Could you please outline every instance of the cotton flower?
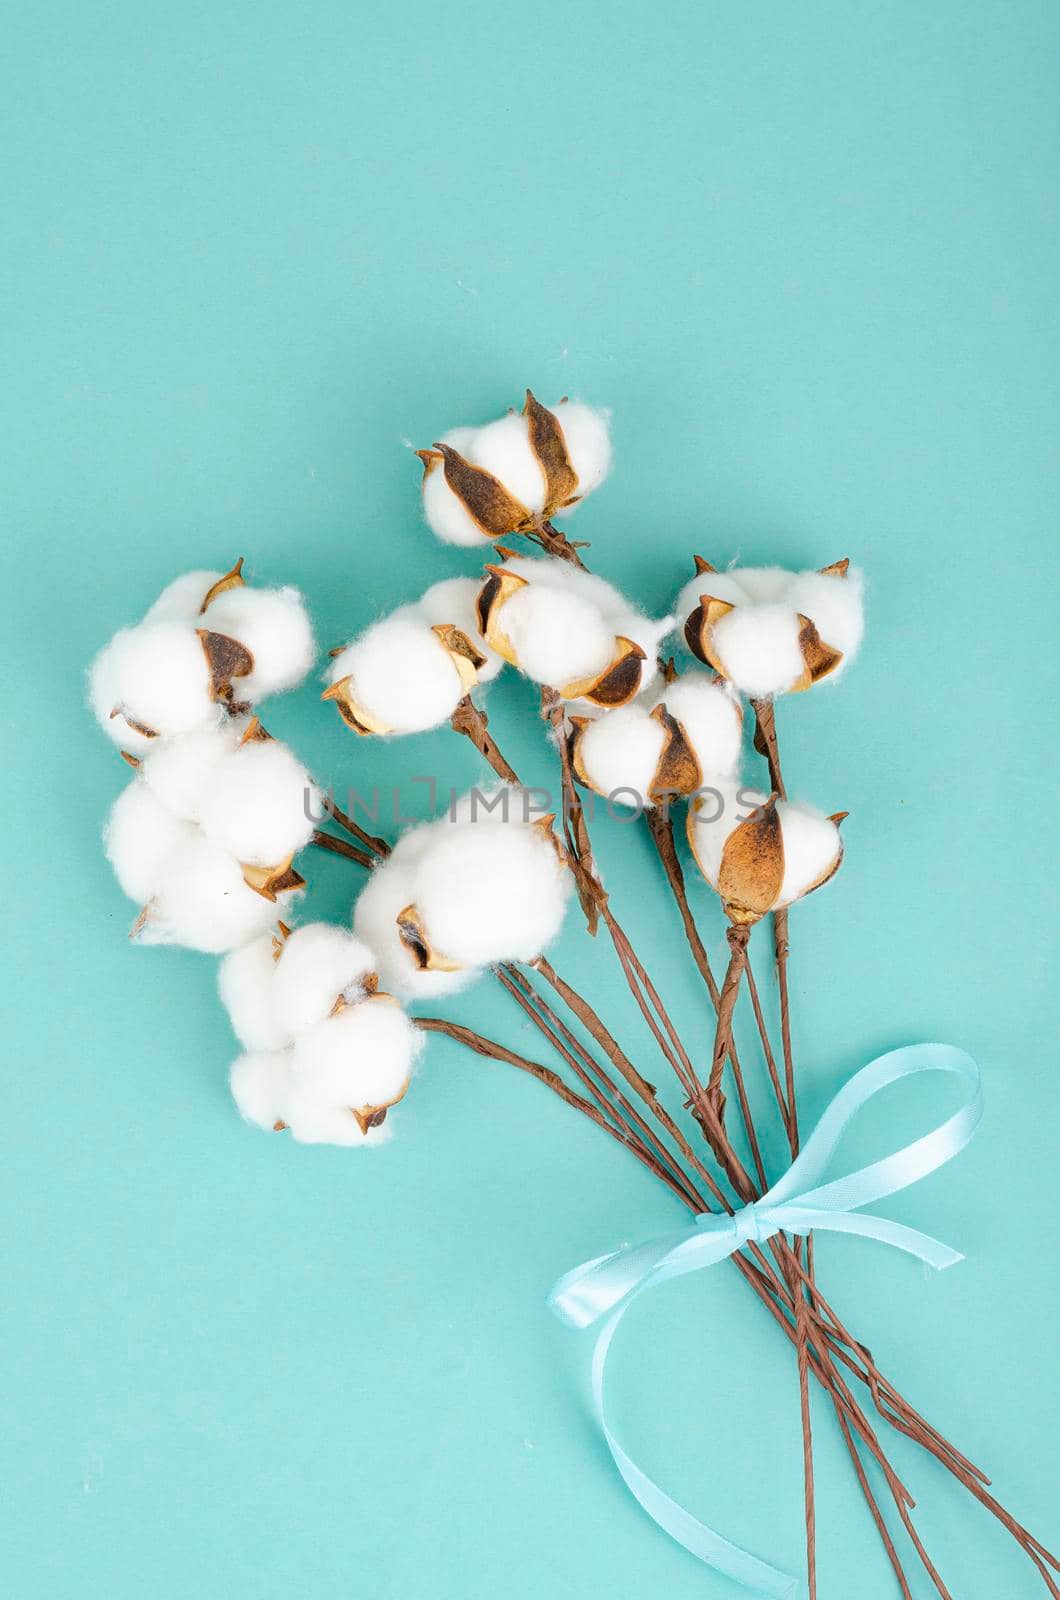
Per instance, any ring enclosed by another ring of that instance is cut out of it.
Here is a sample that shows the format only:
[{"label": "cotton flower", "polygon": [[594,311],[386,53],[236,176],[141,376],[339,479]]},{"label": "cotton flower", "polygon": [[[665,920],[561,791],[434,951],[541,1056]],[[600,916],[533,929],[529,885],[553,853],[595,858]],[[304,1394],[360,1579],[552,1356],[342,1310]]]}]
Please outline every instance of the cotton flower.
[{"label": "cotton flower", "polygon": [[166,588],[139,624],[122,630],[98,653],[89,670],[89,700],[98,722],[115,742],[131,753],[144,753],[154,740],[218,727],[228,710],[295,684],[308,672],[313,656],[312,634],[301,598],[294,589],[258,590],[245,587],[240,562],[227,574],[199,571],[181,576]]},{"label": "cotton flower", "polygon": [[735,773],[740,753],[742,715],[739,703],[728,686],[701,673],[690,673],[673,680],[652,698],[615,709],[595,719],[573,717],[572,758],[576,775],[588,787],[620,804],[653,806],[658,800],[690,795],[713,777],[730,777]]},{"label": "cotton flower", "polygon": [[692,850],[703,876],[719,895],[729,919],[736,924],[751,924],[771,911],[782,909],[826,883],[840,867],[843,849],[838,828],[847,813],[825,816],[809,807],[741,787],[737,780],[718,780],[693,799],[688,811],[688,833]]},{"label": "cotton flower", "polygon": [[530,960],[540,954],[560,929],[571,887],[571,877],[550,830],[551,819],[529,820],[526,792],[511,786],[484,797],[467,796],[451,816],[415,829],[404,837],[390,857],[376,866],[355,907],[354,929],[378,955],[381,983],[397,995],[420,998],[461,987],[490,965],[509,960]]},{"label": "cotton flower", "polygon": [[105,831],[105,847],[123,889],[143,907],[135,931],[142,943],[174,943],[218,954],[245,942],[269,926],[305,883],[292,866],[293,856],[308,843],[314,830],[311,816],[318,798],[303,767],[285,746],[268,738],[254,719],[150,743],[135,777],[113,807]]},{"label": "cotton flower", "polygon": [[608,708],[623,705],[650,687],[657,677],[655,651],[672,626],[670,618],[655,622],[637,613],[617,590],[605,581],[557,558],[534,559],[510,556],[501,564],[487,566],[487,577],[478,596],[479,629],[489,646],[534,681],[552,687],[567,701],[583,700],[590,706]]},{"label": "cotton flower", "polygon": [[551,411],[541,405],[528,389],[522,414],[512,413],[480,428],[459,428],[444,435],[432,449],[417,451],[424,465],[423,494],[425,518],[434,532],[446,542],[473,546],[502,535],[532,529],[562,510],[570,510],[603,481],[610,469],[611,455],[607,413],[564,399]]},{"label": "cotton flower", "polygon": [[322,697],[334,701],[346,724],[360,734],[408,734],[443,725],[475,684],[491,682],[504,664],[479,634],[475,604],[479,585],[471,578],[444,580],[430,588],[418,602],[400,608],[373,625],[331,659],[328,672],[329,686]]},{"label": "cotton flower", "polygon": [[845,560],[815,572],[788,573],[778,568],[746,568],[720,573],[696,557],[697,574],[680,592],[676,606],[689,650],[754,699],[807,689],[828,675],[838,675],[857,652],[863,634],[862,575]]}]

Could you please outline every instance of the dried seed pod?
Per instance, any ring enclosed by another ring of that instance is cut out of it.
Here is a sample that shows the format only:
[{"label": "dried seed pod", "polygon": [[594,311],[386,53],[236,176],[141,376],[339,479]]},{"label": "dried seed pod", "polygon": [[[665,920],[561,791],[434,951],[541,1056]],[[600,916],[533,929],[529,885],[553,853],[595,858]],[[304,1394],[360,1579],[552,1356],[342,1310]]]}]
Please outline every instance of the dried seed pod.
[{"label": "dried seed pod", "polygon": [[718,893],[728,918],[736,925],[749,924],[806,896],[829,880],[839,868],[843,852],[838,828],[846,813],[826,817],[809,807],[720,782],[705,786],[688,810],[688,834],[693,853],[704,877]]},{"label": "dried seed pod", "polygon": [[409,734],[442,725],[483,674],[487,679],[493,675],[493,660],[465,630],[451,622],[428,622],[416,607],[404,607],[373,625],[332,659],[329,670],[332,681],[322,697],[335,702],[347,725],[360,735]]},{"label": "dried seed pod", "polygon": [[210,604],[221,594],[233,588],[244,586],[246,581],[242,575],[244,557],[239,557],[232,568],[220,578],[215,581],[207,591],[199,609],[200,615],[205,613]]},{"label": "dried seed pod", "polygon": [[725,683],[697,672],[665,682],[653,707],[638,702],[594,719],[577,716],[569,717],[572,728],[572,757],[577,777],[590,788],[620,804],[653,804],[694,793],[710,774],[727,776],[735,772],[739,755],[742,716],[738,701]]},{"label": "dried seed pod", "polygon": [[249,650],[237,640],[229,636],[206,629],[197,629],[196,632],[201,642],[209,668],[212,699],[216,701],[232,701],[234,692],[233,679],[246,676],[254,670],[254,659]]},{"label": "dried seed pod", "polygon": [[462,970],[464,964],[453,960],[434,949],[424,926],[421,914],[415,905],[411,904],[400,910],[396,919],[398,933],[402,943],[412,956],[419,970],[424,971],[452,973]]},{"label": "dried seed pod", "polygon": [[642,679],[642,664],[646,658],[646,652],[632,640],[624,637],[616,637],[614,658],[601,672],[578,679],[559,688],[558,692],[563,699],[570,700],[584,699],[604,709],[609,709],[625,705],[639,693]]},{"label": "dried seed pod", "polygon": [[293,854],[274,866],[259,866],[240,863],[243,879],[247,886],[270,902],[275,902],[281,893],[299,889],[305,886],[306,881],[292,866]]},{"label": "dried seed pod", "polygon": [[517,664],[513,645],[499,622],[499,615],[506,601],[519,590],[527,586],[528,580],[504,566],[487,563],[485,569],[488,575],[480,590],[476,604],[479,629],[491,649],[510,664]]},{"label": "dried seed pod", "polygon": [[844,559],[816,572],[787,573],[775,568],[747,568],[719,574],[697,556],[696,575],[678,596],[677,613],[683,620],[684,639],[691,652],[753,698],[803,691],[841,670],[857,651],[863,631],[861,574]]}]

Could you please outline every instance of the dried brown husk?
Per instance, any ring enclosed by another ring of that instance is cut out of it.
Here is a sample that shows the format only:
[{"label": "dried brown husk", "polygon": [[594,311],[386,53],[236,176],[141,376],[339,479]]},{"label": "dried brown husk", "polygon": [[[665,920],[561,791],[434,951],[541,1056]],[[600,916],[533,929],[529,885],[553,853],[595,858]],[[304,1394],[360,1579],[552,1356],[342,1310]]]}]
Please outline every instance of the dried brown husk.
[{"label": "dried brown husk", "polygon": [[668,797],[687,796],[701,787],[703,776],[699,760],[681,723],[668,712],[664,703],[659,703],[650,714],[663,727],[666,737],[649,790],[648,798],[655,801]]},{"label": "dried brown husk", "polygon": [[600,673],[574,681],[557,689],[562,699],[569,700],[584,700],[608,710],[625,705],[636,696],[641,686],[643,673],[642,664],[646,658],[644,650],[634,641],[622,635],[615,638],[615,653],[610,663]]},{"label": "dried brown husk", "polygon": [[236,587],[245,586],[246,581],[242,574],[244,558],[240,556],[231,569],[213,584],[207,593],[200,607],[200,615],[204,614],[208,607],[219,595]]},{"label": "dried brown husk", "polygon": [[304,887],[306,881],[292,866],[293,852],[285,860],[274,866],[259,866],[240,863],[244,882],[253,890],[267,900],[275,902],[281,893]]},{"label": "dried brown husk", "polygon": [[527,586],[527,580],[503,565],[487,563],[485,568],[487,576],[476,598],[476,615],[480,633],[490,648],[505,661],[513,665],[517,664],[516,653],[510,639],[500,624],[499,616],[507,600],[520,589]]},{"label": "dried brown husk", "polygon": [[400,940],[415,961],[419,971],[457,972],[463,969],[463,963],[451,959],[434,948],[425,929],[420,912],[413,903],[400,911],[395,919]]},{"label": "dried brown husk", "polygon": [[197,633],[205,652],[210,674],[212,700],[231,703],[233,696],[233,679],[246,676],[253,671],[254,661],[252,653],[239,641],[229,636],[206,629],[197,629]]},{"label": "dried brown husk", "polygon": [[121,707],[117,706],[113,708],[109,715],[111,721],[119,717],[123,720],[130,729],[145,739],[153,739],[159,736],[157,730],[130,717]]},{"label": "dried brown husk", "polygon": [[349,1109],[357,1122],[363,1135],[367,1135],[370,1129],[381,1125],[386,1119],[388,1111],[403,1100],[411,1084],[411,1076],[405,1083],[400,1092],[390,1100],[380,1105],[368,1105]]},{"label": "dried brown husk", "polygon": [[523,411],[527,419],[530,444],[545,479],[546,491],[542,519],[547,520],[559,511],[575,504],[580,497],[577,492],[579,480],[570,458],[561,422],[557,416],[538,402],[528,388]]},{"label": "dried brown husk", "polygon": [[[723,848],[716,882],[712,883],[731,922],[737,925],[750,925],[775,908],[782,886],[785,862],[780,820],[776,810],[777,796],[773,796],[735,827],[726,840]],[[696,807],[690,807],[688,817],[688,834],[693,853],[705,875],[710,880],[697,853]]]},{"label": "dried brown husk", "polygon": [[416,451],[424,465],[424,479],[441,466],[448,486],[486,538],[491,539],[533,527],[537,519],[494,475],[470,462],[451,446],[443,443],[436,443],[431,450]]},{"label": "dried brown husk", "polygon": [[465,694],[477,683],[480,671],[487,663],[487,657],[477,648],[463,631],[451,624],[437,624],[431,628],[446,650],[459,676],[462,688]]}]

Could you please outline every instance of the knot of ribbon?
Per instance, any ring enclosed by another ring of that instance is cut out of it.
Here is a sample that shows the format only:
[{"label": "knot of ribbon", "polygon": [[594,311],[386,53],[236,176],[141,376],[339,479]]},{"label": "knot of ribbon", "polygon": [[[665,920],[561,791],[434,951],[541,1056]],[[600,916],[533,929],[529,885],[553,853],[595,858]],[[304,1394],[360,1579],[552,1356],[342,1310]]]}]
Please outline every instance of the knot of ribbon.
[{"label": "knot of ribbon", "polygon": [[[789,1169],[762,1197],[730,1214],[703,1213],[691,1224],[643,1244],[626,1247],[580,1264],[555,1283],[547,1303],[558,1317],[572,1327],[584,1328],[613,1311],[598,1337],[592,1361],[593,1398],[601,1428],[622,1479],[649,1516],[692,1554],[746,1587],[779,1600],[795,1595],[798,1580],[724,1539],[670,1498],[625,1452],[607,1424],[604,1404],[606,1355],[619,1323],[636,1296],[672,1278],[713,1266],[751,1243],[763,1243],[781,1233],[805,1235],[816,1229],[855,1234],[890,1244],[941,1270],[964,1258],[936,1238],[859,1208],[908,1187],[952,1159],[972,1138],[982,1117],[983,1101],[978,1066],[964,1051],[946,1044],[919,1044],[892,1051],[868,1063],[839,1090]],[[852,1119],[881,1091],[897,1081],[929,1072],[955,1075],[969,1091],[965,1104],[942,1124],[888,1156],[849,1173],[825,1181],[832,1156]]]}]

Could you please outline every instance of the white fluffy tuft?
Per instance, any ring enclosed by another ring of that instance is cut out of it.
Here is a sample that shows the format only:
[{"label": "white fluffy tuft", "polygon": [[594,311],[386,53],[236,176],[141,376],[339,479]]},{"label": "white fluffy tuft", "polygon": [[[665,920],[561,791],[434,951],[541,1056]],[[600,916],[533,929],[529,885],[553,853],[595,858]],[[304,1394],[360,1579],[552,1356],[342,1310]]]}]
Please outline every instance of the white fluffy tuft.
[{"label": "white fluffy tuft", "polygon": [[272,1002],[279,1027],[292,1039],[312,1028],[330,1015],[340,997],[352,1004],[365,997],[364,980],[375,968],[375,958],[365,944],[344,928],[318,921],[293,930],[286,940],[272,974]]},{"label": "white fluffy tuft", "polygon": [[267,933],[228,953],[218,966],[218,990],[237,1037],[248,1051],[278,1051],[289,1045],[292,1035],[278,1018],[274,1001],[276,962],[274,935]]},{"label": "white fluffy tuft", "polygon": [[331,684],[349,676],[354,699],[368,713],[396,733],[413,733],[439,726],[449,719],[464,693],[457,669],[432,627],[410,608],[380,620],[331,661],[328,674]]},{"label": "white fluffy tuft", "polygon": [[468,577],[457,577],[442,580],[428,588],[414,607],[429,625],[451,624],[461,630],[469,640],[486,658],[486,664],[477,670],[479,682],[484,684],[493,681],[504,666],[503,659],[490,649],[479,631],[476,607],[476,600],[481,585],[478,579]]},{"label": "white fluffy tuft", "polygon": [[270,739],[245,743],[223,757],[214,768],[207,791],[200,799],[199,817],[205,837],[245,865],[275,866],[308,844],[321,811],[321,799],[300,762],[283,743]]},{"label": "white fluffy tuft", "polygon": [[804,662],[799,642],[799,624],[795,611],[782,602],[734,608],[713,627],[712,640],[713,648],[729,680],[742,691],[753,697],[778,695],[790,689],[804,671]]},{"label": "white fluffy tuft", "polygon": [[145,622],[162,621],[194,622],[196,626],[206,597],[215,584],[225,575],[221,572],[210,570],[196,570],[177,577],[164,589],[143,617]]},{"label": "white fluffy tuft", "polygon": [[424,1039],[402,1008],[388,998],[366,999],[322,1020],[295,1041],[292,1052],[292,1082],[298,1099],[336,1110],[380,1108],[398,1099],[406,1087]]},{"label": "white fluffy tuft", "polygon": [[615,710],[593,721],[583,730],[578,747],[579,759],[594,789],[604,796],[612,797],[616,805],[637,806],[650,803],[648,798],[666,738],[665,730],[643,705],[633,704]]},{"label": "white fluffy tuft", "polygon": [[90,702],[99,723],[118,746],[134,751],[145,750],[152,741],[136,734],[129,722],[143,725],[159,735],[175,735],[219,723],[223,709],[212,700],[209,668],[202,644],[194,630],[179,622],[147,622],[118,632],[93,661],[89,675]]},{"label": "white fluffy tuft", "polygon": [[138,936],[142,944],[173,944],[218,955],[244,943],[269,927],[278,917],[286,918],[298,891],[284,891],[274,903],[246,885],[238,860],[196,832],[166,859],[152,895],[148,917]]},{"label": "white fluffy tuft", "polygon": [[681,726],[697,759],[705,781],[711,775],[730,777],[735,774],[740,759],[742,724],[739,703],[729,688],[702,673],[690,672],[679,677],[659,693],[656,699]]},{"label": "white fluffy tuft", "polygon": [[198,822],[219,766],[237,748],[245,725],[239,720],[227,720],[220,725],[170,738],[149,741],[143,757],[139,775],[145,784],[167,808],[177,816]]},{"label": "white fluffy tuft", "polygon": [[544,507],[546,491],[545,476],[530,443],[528,420],[521,412],[509,414],[479,429],[468,446],[468,460],[494,475],[530,512],[540,512]]},{"label": "white fluffy tuft", "polygon": [[551,408],[560,424],[572,465],[578,476],[577,494],[580,500],[600,486],[609,473],[612,462],[612,450],[609,429],[610,412],[592,408],[581,402],[563,402]]},{"label": "white fluffy tuft", "polygon": [[315,654],[315,644],[309,619],[302,596],[296,588],[259,589],[243,585],[223,591],[209,606],[199,622],[200,626],[236,639],[250,651],[254,663],[252,672],[237,680],[239,698],[255,703],[272,694],[290,689],[302,681],[312,666]]},{"label": "white fluffy tuft", "polygon": [[150,900],[171,857],[195,836],[192,825],[173,815],[139,776],[128,784],[112,806],[104,831],[105,853],[125,894],[142,906]]},{"label": "white fluffy tuft", "polygon": [[784,873],[778,904],[784,906],[799,898],[829,873],[840,857],[842,848],[838,826],[825,815],[806,805],[778,800],[777,811],[780,820],[784,852]]},{"label": "white fluffy tuft", "polygon": [[286,1120],[287,1102],[290,1096],[290,1060],[287,1052],[260,1052],[241,1055],[231,1066],[229,1077],[231,1093],[239,1111],[245,1120],[262,1129],[271,1130],[277,1122]]}]

